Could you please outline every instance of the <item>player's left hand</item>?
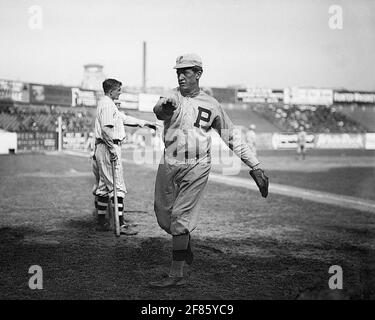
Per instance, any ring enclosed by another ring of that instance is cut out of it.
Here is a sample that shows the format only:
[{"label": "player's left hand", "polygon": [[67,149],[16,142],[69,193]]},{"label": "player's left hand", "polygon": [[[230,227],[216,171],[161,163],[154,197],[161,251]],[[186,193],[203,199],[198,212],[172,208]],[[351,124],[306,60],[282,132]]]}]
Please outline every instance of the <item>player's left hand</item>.
[{"label": "player's left hand", "polygon": [[262,195],[262,197],[266,198],[268,194],[269,180],[269,178],[265,175],[264,171],[260,168],[255,168],[257,169],[250,170],[250,172],[249,173],[254,180],[258,187]]},{"label": "player's left hand", "polygon": [[111,162],[116,163],[116,162],[118,159],[118,157],[115,151],[110,150],[109,152],[110,154],[110,160]]}]

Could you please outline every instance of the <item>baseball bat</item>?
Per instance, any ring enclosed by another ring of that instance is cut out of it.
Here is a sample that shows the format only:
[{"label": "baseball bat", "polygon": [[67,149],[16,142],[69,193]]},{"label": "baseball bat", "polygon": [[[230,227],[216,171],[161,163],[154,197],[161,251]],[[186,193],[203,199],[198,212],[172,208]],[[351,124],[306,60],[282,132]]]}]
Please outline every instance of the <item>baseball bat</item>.
[{"label": "baseball bat", "polygon": [[111,161],[112,170],[113,180],[114,198],[114,216],[115,234],[118,238],[120,235],[120,229],[119,220],[118,207],[117,190],[116,181],[115,162],[113,161]]}]

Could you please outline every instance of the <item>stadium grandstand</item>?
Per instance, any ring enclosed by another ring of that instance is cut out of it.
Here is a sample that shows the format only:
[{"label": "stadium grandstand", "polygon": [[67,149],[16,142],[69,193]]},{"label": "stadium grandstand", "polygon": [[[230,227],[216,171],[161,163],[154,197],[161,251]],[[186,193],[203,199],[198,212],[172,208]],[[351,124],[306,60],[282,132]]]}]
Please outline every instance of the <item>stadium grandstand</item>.
[{"label": "stadium grandstand", "polygon": [[315,133],[359,133],[368,131],[368,128],[364,125],[350,118],[343,113],[339,112],[336,107],[318,106],[275,105],[271,104],[266,106],[258,106],[254,107],[254,111],[285,132],[296,132],[301,126],[304,130]]},{"label": "stadium grandstand", "polygon": [[244,104],[242,105],[223,104],[223,106],[229,116],[235,125],[239,126],[248,127],[252,124],[255,124],[257,132],[267,132],[271,133],[275,132],[279,132],[281,128],[277,126],[277,125],[266,119],[260,114],[254,111],[252,107]]},{"label": "stadium grandstand", "polygon": [[337,110],[342,114],[354,121],[361,124],[367,128],[369,132],[375,132],[375,107],[373,106],[366,106],[362,105],[362,106],[354,104],[349,107],[341,105],[337,105]]},{"label": "stadium grandstand", "polygon": [[48,108],[39,108],[31,105],[19,107],[14,106],[3,109],[5,110],[0,110],[0,128],[10,132],[55,132],[57,128],[58,115],[62,117],[62,128],[67,131],[74,132],[91,132],[94,125],[93,113],[87,110],[68,110],[62,107],[51,107],[49,111]]},{"label": "stadium grandstand", "polygon": [[[256,126],[256,133],[266,133],[265,139],[271,139],[272,134],[289,134],[297,132],[301,127],[310,134],[362,134],[375,132],[375,93],[363,92],[334,91],[330,89],[302,88],[269,89],[264,88],[202,88],[209,94],[213,95],[222,105],[235,125],[242,127],[246,131],[252,123]],[[19,133],[19,151],[25,146],[33,145],[34,141],[25,141],[29,139],[37,139],[35,134],[44,133],[49,140],[52,133],[56,142],[50,148],[57,148],[58,120],[61,116],[61,125],[63,140],[72,141],[77,145],[83,146],[85,140],[93,130],[97,102],[103,92],[80,88],[27,83],[9,80],[0,80],[0,128],[7,131]],[[169,90],[155,87],[151,92],[144,92],[140,89],[133,88],[122,93],[117,103],[120,109],[129,115],[150,121],[157,121],[152,111],[153,106],[161,94]],[[127,128],[130,134],[141,131],[136,128]],[[44,143],[36,142],[39,148]],[[271,142],[264,145],[270,146]]]}]

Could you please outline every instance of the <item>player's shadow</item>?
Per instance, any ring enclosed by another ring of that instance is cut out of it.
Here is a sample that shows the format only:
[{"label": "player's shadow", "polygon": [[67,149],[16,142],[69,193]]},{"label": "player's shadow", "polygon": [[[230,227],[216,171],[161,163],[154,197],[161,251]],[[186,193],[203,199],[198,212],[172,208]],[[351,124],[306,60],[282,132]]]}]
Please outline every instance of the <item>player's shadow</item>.
[{"label": "player's shadow", "polygon": [[1,227],[0,230],[0,245],[5,245],[3,246],[14,244],[24,240],[26,235],[32,235],[39,234],[39,231],[35,230],[35,229],[23,226],[15,227],[11,226],[13,227]]},{"label": "player's shadow", "polygon": [[[97,233],[91,238],[90,228],[93,224],[91,217],[84,219],[66,221],[70,228],[54,232],[31,229],[26,227],[6,227],[0,229],[1,253],[1,278],[4,283],[1,298],[92,299],[232,299],[310,299],[331,299],[322,286],[326,286],[328,265],[326,261],[305,253],[319,249],[318,244],[292,243],[278,240],[272,237],[251,237],[242,239],[193,236],[192,247],[195,259],[191,268],[188,285],[184,288],[173,288],[166,290],[149,289],[148,282],[161,278],[168,271],[172,254],[171,237],[165,235],[149,237],[147,235],[117,238],[111,233]],[[27,271],[31,264],[41,265],[45,274],[45,290],[34,294],[27,286],[28,276]],[[354,276],[346,275],[346,280],[353,285]],[[368,297],[372,288],[368,287],[364,297]],[[361,297],[362,292],[357,291],[353,297]],[[334,260],[339,264],[346,261]],[[338,244],[337,251],[342,247]],[[337,298],[347,298],[343,295]]]},{"label": "player's shadow", "polygon": [[[83,232],[82,234],[83,234],[88,231],[92,231],[92,229],[95,229],[97,221],[97,217],[94,211],[91,215],[83,217],[77,218],[68,219],[70,220],[64,222],[64,228],[73,229]],[[133,218],[128,218],[128,214],[138,214],[136,215],[148,214],[148,212],[147,211],[137,210],[125,210],[124,213],[126,218],[126,222],[131,223],[137,223],[137,218],[131,217]],[[108,220],[108,215],[107,218]]]}]

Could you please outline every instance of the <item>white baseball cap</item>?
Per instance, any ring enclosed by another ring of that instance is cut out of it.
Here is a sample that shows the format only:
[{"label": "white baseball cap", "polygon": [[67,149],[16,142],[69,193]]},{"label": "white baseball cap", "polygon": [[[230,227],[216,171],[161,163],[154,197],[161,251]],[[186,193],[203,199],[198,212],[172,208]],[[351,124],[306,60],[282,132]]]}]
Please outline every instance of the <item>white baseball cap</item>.
[{"label": "white baseball cap", "polygon": [[174,69],[184,68],[197,66],[202,68],[202,60],[199,55],[198,55],[194,53],[189,53],[178,56],[176,59],[176,64],[174,67]]}]

